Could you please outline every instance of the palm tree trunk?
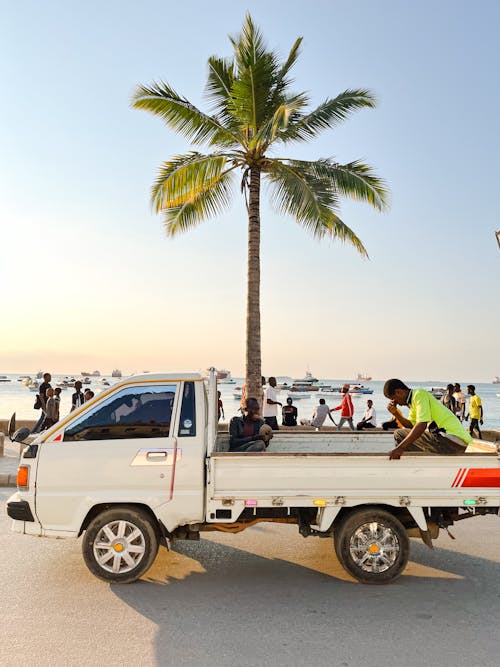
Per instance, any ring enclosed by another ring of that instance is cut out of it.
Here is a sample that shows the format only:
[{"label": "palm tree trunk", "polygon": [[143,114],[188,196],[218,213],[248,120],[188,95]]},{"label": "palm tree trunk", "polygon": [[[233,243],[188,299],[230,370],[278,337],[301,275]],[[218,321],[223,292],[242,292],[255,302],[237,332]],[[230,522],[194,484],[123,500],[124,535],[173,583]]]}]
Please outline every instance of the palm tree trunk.
[{"label": "palm tree trunk", "polygon": [[255,397],[260,403],[261,393],[261,335],[260,312],[260,188],[261,172],[259,167],[252,167],[250,177],[248,213],[248,262],[247,285],[247,313],[246,336],[246,375],[247,397]]}]

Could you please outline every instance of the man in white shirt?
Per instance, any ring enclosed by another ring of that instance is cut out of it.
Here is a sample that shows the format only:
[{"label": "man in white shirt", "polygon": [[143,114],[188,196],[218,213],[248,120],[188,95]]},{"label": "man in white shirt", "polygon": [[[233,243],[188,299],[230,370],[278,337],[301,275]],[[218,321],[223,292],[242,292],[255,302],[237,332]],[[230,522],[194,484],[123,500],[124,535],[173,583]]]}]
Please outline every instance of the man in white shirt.
[{"label": "man in white shirt", "polygon": [[335,426],[335,422],[331,415],[329,406],[325,404],[325,399],[321,398],[319,401],[319,405],[316,406],[313,413],[313,417],[310,425],[318,429],[323,426],[327,415]]},{"label": "man in white shirt", "polygon": [[263,405],[263,416],[265,423],[269,425],[274,430],[279,430],[277,418],[277,414],[278,406],[282,407],[282,403],[277,400],[279,390],[276,389],[276,377],[269,377],[268,385],[265,391]]},{"label": "man in white shirt", "polygon": [[357,424],[357,430],[359,431],[368,428],[374,428],[377,426],[376,419],[376,412],[373,406],[373,401],[369,399],[367,401],[367,408],[364,413],[362,420]]}]

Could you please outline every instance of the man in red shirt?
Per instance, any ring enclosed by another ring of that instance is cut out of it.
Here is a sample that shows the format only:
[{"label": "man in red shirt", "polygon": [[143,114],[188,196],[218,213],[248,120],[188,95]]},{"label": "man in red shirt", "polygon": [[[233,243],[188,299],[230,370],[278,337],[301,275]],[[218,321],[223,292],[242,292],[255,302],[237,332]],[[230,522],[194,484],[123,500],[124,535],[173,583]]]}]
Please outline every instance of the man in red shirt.
[{"label": "man in red shirt", "polygon": [[350,384],[344,384],[341,390],[343,394],[342,400],[340,405],[329,411],[332,412],[337,410],[341,410],[341,417],[338,424],[338,429],[341,429],[345,421],[347,421],[352,431],[356,430],[355,429],[353,422],[354,409],[351,397],[349,393]]}]

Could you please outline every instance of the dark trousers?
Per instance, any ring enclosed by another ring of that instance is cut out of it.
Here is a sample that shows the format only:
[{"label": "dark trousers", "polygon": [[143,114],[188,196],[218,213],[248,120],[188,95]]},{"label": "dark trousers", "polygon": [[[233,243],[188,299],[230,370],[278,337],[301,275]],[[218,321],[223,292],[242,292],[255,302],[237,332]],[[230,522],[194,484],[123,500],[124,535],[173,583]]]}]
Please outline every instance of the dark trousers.
[{"label": "dark trousers", "polygon": [[369,422],[365,422],[361,421],[360,423],[359,421],[356,427],[358,431],[365,429],[375,428],[373,424]]},{"label": "dark trousers", "polygon": [[266,447],[264,442],[261,440],[257,441],[252,441],[248,443],[237,446],[231,446],[229,452],[250,452],[265,451]]},{"label": "dark trousers", "polygon": [[[463,454],[467,446],[465,442],[461,445],[456,443],[440,433],[436,433],[426,430],[421,436],[406,448],[405,452],[421,452],[429,454]],[[395,431],[394,435],[394,439],[397,447],[406,437],[411,429],[405,428],[400,428]]]},{"label": "dark trousers", "polygon": [[264,417],[264,419],[265,423],[271,427],[275,431],[279,430],[278,422],[276,417]]},{"label": "dark trousers", "polygon": [[399,428],[396,419],[388,421],[382,423],[382,427],[384,431],[395,429]]},{"label": "dark trousers", "polygon": [[482,436],[479,425],[479,420],[477,419],[472,419],[471,417],[470,423],[469,432],[472,437],[474,437],[473,430],[477,430],[479,439],[482,439]]}]

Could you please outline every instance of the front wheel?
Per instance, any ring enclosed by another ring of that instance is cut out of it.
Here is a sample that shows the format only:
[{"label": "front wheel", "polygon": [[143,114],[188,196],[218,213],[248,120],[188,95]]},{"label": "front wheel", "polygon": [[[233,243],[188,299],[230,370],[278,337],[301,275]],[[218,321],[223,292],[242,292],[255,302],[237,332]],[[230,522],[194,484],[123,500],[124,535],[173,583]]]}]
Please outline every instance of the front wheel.
[{"label": "front wheel", "polygon": [[377,584],[383,584],[391,582],[400,576],[407,564],[409,555],[409,541],[404,527],[399,520],[387,511],[374,508],[359,511],[352,514],[339,526],[334,535],[336,554],[345,570],[362,583]]},{"label": "front wheel", "polygon": [[126,508],[116,508],[103,511],[90,522],[84,535],[82,549],[85,562],[90,571],[99,578],[105,581],[116,583],[130,583],[137,580],[150,568],[157,554],[159,543],[156,528],[149,516],[145,512]]}]

